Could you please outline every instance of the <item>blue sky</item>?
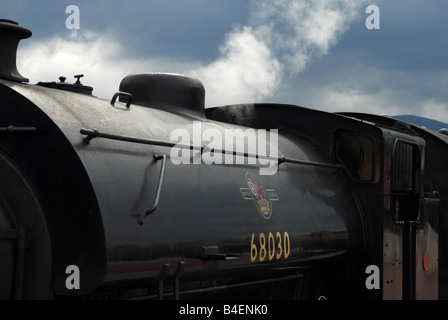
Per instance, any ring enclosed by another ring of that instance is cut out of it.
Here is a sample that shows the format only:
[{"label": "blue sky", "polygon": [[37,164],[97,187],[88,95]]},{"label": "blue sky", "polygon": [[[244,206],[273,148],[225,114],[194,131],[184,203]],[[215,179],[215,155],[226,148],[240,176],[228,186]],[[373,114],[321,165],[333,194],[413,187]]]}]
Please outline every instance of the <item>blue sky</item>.
[{"label": "blue sky", "polygon": [[[62,75],[70,79],[76,74],[85,73],[83,82],[94,87],[94,94],[102,98],[108,98],[117,90],[121,79],[131,73],[150,71],[184,73],[200,78],[205,84],[207,107],[232,103],[269,102],[288,103],[328,111],[354,111],[394,115],[410,114],[428,117],[448,122],[448,36],[446,18],[448,11],[448,0],[262,0],[252,1],[230,0],[150,0],[112,1],[100,0],[78,1],[22,0],[8,1],[0,0],[0,17],[17,21],[34,32],[32,38],[22,41],[19,48],[18,59],[18,70],[33,83],[56,80]],[[65,23],[69,15],[65,11],[68,5],[77,5],[80,11],[80,30],[67,30]],[[365,23],[370,14],[365,12],[368,5],[377,5],[380,11],[380,29],[367,30]]]}]

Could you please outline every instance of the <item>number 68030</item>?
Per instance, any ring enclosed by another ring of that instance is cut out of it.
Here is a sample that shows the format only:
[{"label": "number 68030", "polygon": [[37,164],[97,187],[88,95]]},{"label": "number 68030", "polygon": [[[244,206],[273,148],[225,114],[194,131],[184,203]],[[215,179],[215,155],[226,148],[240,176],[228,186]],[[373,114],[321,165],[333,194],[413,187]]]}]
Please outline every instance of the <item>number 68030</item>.
[{"label": "number 68030", "polygon": [[268,233],[267,236],[263,233],[258,234],[258,241],[255,239],[257,238],[255,234],[252,234],[251,245],[251,262],[255,262],[257,261],[262,262],[266,260],[269,261],[283,259],[281,258],[288,259],[290,252],[290,241],[289,234],[285,231],[282,235],[280,232],[276,232],[276,234]]}]

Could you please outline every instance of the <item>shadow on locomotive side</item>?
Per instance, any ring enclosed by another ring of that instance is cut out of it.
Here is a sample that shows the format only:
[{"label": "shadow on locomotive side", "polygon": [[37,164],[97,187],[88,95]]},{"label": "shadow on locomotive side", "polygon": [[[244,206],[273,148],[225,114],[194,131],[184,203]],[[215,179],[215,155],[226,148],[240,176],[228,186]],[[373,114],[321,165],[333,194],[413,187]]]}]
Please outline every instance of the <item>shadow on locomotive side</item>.
[{"label": "shadow on locomotive side", "polygon": [[[0,88],[2,115],[0,122],[0,288],[0,299],[100,299],[107,298],[192,299],[447,299],[447,182],[448,136],[392,118],[360,113],[328,113],[291,105],[269,104],[251,104],[204,108],[204,87],[198,79],[182,75],[161,73],[132,74],[123,79],[116,95],[109,102],[92,96],[93,88],[82,84],[78,74],[76,82],[43,82],[33,85],[17,71],[15,59],[19,40],[31,37],[30,31],[9,20],[0,20]],[[276,169],[269,174],[260,174],[266,166]]]}]

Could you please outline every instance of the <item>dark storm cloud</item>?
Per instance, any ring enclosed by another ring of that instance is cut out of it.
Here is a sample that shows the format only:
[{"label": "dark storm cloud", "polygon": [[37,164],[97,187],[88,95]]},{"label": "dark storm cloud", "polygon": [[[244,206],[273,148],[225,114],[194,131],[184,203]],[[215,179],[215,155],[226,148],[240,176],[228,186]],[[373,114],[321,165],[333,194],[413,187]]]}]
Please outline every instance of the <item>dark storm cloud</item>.
[{"label": "dark storm cloud", "polygon": [[389,0],[376,2],[380,9],[381,26],[380,30],[368,30],[364,24],[367,13],[347,31],[330,53],[317,59],[301,73],[282,88],[274,99],[324,110],[337,111],[346,110],[364,112],[394,114],[412,114],[441,119],[448,121],[448,62],[448,37],[445,14],[448,10],[448,2],[435,0],[427,1],[415,1]]},{"label": "dark storm cloud", "polygon": [[446,14],[448,10],[448,5],[447,1],[433,0],[426,1],[412,0],[406,1],[400,0],[376,1],[381,11],[381,30],[368,30],[363,26],[364,20],[358,25],[353,25],[339,45],[339,50],[350,54],[350,58],[354,63],[359,62],[372,64],[382,68],[401,70],[423,71],[438,70],[448,70],[448,61],[446,57],[448,50],[448,37],[446,19]]},{"label": "dark storm cloud", "polygon": [[65,0],[54,1],[50,0],[31,1],[27,0],[16,0],[4,5],[0,5],[2,17],[17,21],[28,28],[33,30],[33,40],[55,36],[66,36],[65,20],[70,15],[65,12],[68,5],[77,5],[80,11],[81,29],[97,33],[109,33],[115,36],[114,40],[121,43],[128,55],[138,57],[153,55],[173,56],[182,59],[209,59],[218,52],[218,48],[226,33],[235,25],[247,19],[248,7],[244,1],[232,0],[221,1],[199,0],[178,1],[168,0],[152,0],[148,1],[134,0],[127,1],[109,0],[85,0],[81,1]]}]

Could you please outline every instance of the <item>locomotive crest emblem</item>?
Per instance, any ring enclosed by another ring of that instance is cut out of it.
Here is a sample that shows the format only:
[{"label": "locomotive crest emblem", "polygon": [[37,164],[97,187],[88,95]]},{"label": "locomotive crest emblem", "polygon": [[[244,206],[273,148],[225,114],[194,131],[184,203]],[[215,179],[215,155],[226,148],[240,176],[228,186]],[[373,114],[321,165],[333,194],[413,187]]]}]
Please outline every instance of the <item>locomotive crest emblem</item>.
[{"label": "locomotive crest emblem", "polygon": [[258,210],[264,218],[269,219],[272,213],[272,206],[271,201],[279,199],[274,189],[266,189],[259,179],[251,172],[246,172],[246,178],[248,188],[239,188],[242,194],[244,199],[249,200],[254,200],[255,203]]}]

